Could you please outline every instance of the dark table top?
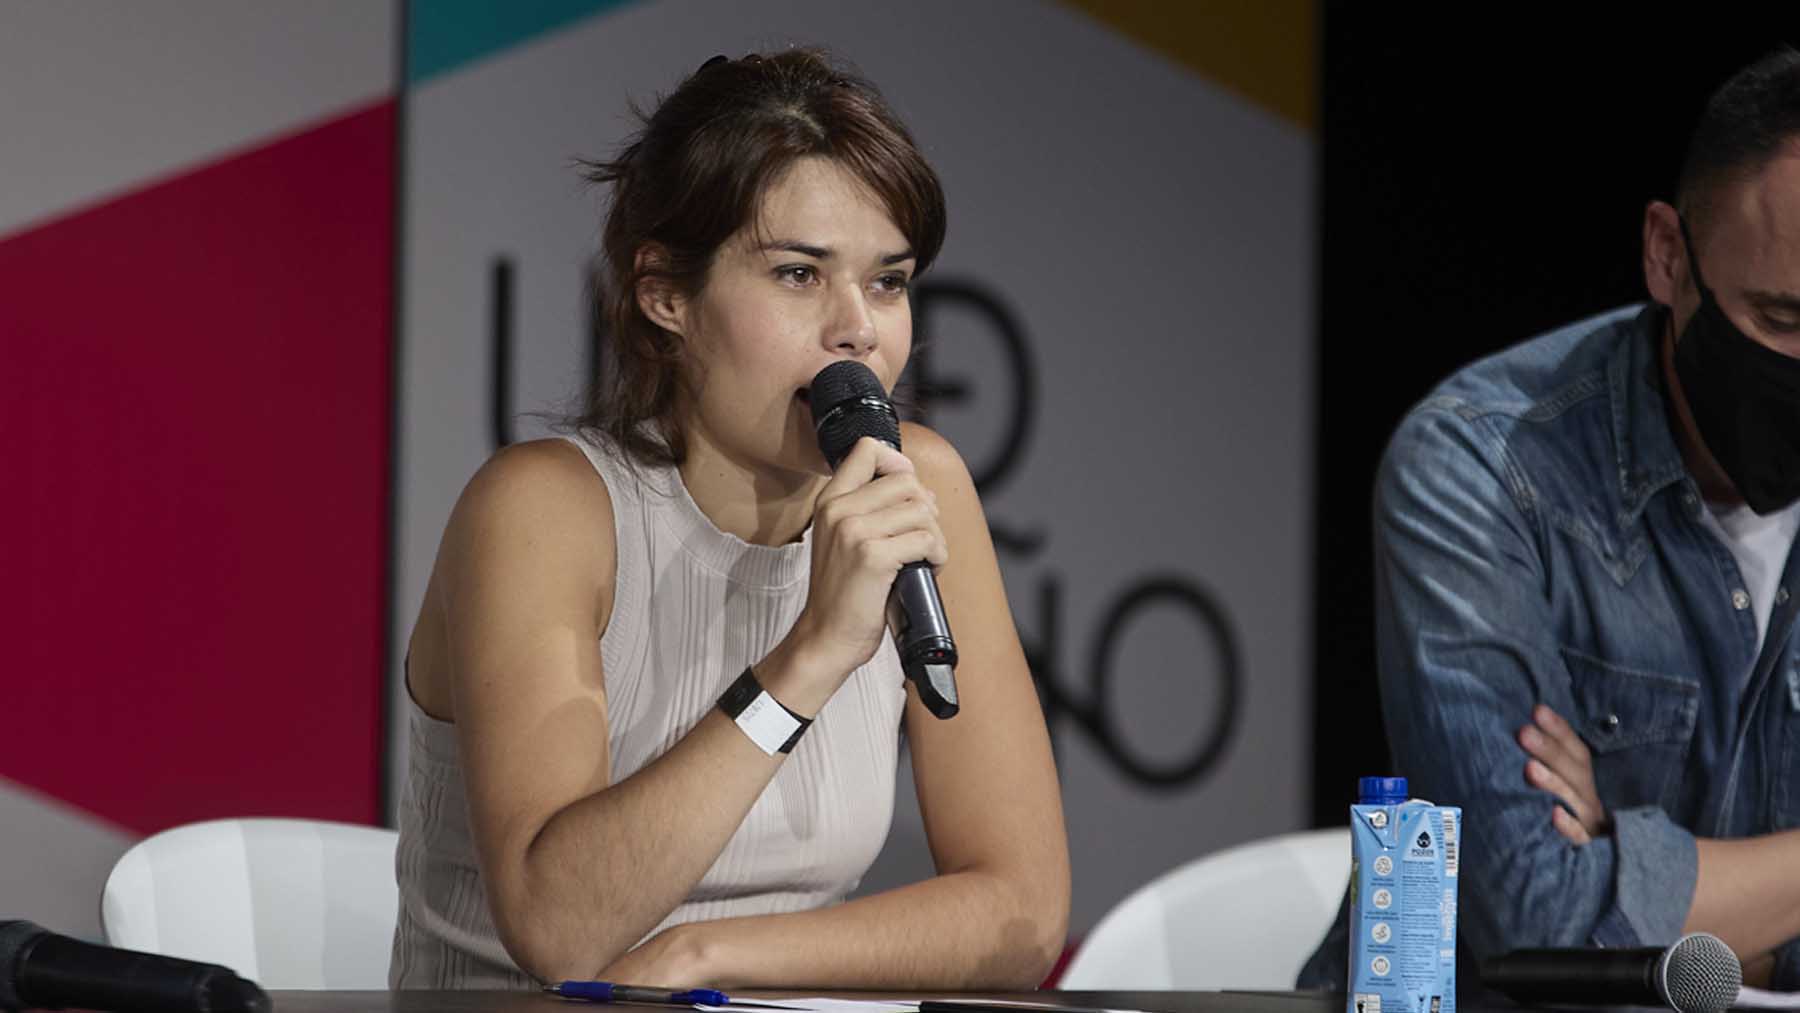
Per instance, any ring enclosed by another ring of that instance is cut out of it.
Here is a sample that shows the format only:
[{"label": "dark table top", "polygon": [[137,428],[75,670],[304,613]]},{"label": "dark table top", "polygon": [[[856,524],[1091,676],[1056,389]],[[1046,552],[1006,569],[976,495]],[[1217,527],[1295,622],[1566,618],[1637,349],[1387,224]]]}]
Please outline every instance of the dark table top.
[{"label": "dark table top", "polygon": [[[886,992],[846,993],[799,989],[779,992],[732,992],[733,997],[749,1000],[825,994],[846,999],[919,998],[1002,999],[1097,1009],[1141,1010],[1150,1013],[1343,1013],[1345,999],[1342,994],[1221,991],[1042,992],[1014,993]],[[568,1013],[572,1002],[544,994],[514,991],[271,991],[274,1013],[559,1013]],[[643,1013],[660,1007],[618,1006],[618,1010]]]}]

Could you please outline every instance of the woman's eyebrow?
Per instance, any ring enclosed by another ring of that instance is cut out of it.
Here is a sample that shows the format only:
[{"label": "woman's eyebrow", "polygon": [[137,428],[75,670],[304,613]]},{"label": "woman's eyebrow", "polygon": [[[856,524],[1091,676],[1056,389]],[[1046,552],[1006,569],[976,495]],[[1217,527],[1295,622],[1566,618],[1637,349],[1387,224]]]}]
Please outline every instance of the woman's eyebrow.
[{"label": "woman's eyebrow", "polygon": [[[759,249],[764,252],[793,252],[820,260],[830,260],[836,253],[830,248],[811,244],[796,240],[775,240],[761,245]],[[917,258],[916,254],[909,248],[898,252],[883,255],[879,261],[884,265],[890,265]]]}]

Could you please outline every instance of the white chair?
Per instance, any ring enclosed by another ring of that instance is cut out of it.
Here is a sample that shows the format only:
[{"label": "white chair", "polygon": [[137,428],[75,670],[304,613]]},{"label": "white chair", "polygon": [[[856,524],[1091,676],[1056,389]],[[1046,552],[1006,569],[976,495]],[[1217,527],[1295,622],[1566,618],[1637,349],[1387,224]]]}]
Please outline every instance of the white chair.
[{"label": "white chair", "polygon": [[101,917],[107,942],[120,947],[219,964],[272,989],[385,990],[398,901],[394,869],[397,834],[390,830],[321,821],[292,819],[241,819],[190,824],[159,833],[138,843],[117,861],[102,892]]},{"label": "white chair", "polygon": [[1350,831],[1345,827],[1272,837],[1193,860],[1149,882],[1111,910],[1086,937],[1056,987],[1069,990],[1118,990],[1291,989],[1301,967],[1322,940],[1336,914],[1348,883],[1351,855]]}]

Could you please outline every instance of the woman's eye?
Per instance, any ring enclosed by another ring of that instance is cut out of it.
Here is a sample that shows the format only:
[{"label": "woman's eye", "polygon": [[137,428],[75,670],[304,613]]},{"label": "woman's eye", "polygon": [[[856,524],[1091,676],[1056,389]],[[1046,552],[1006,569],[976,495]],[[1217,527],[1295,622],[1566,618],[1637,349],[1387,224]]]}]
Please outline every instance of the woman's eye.
[{"label": "woman's eye", "polygon": [[797,285],[803,285],[810,284],[816,277],[815,269],[806,265],[789,265],[778,268],[776,272],[779,279]]},{"label": "woman's eye", "polygon": [[881,291],[888,293],[898,293],[905,292],[909,287],[909,279],[905,274],[896,272],[878,277],[876,281],[876,287]]}]

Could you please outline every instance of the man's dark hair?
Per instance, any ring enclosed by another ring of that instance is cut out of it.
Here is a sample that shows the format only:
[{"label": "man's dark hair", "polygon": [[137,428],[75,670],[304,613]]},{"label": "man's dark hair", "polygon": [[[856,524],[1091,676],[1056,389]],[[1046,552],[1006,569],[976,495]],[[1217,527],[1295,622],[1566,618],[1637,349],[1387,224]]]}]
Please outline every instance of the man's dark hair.
[{"label": "man's dark hair", "polygon": [[1696,232],[1704,229],[1720,186],[1755,174],[1778,154],[1784,145],[1800,139],[1800,51],[1790,46],[1775,50],[1739,71],[1712,95],[1689,142],[1677,189],[1677,205]]}]

